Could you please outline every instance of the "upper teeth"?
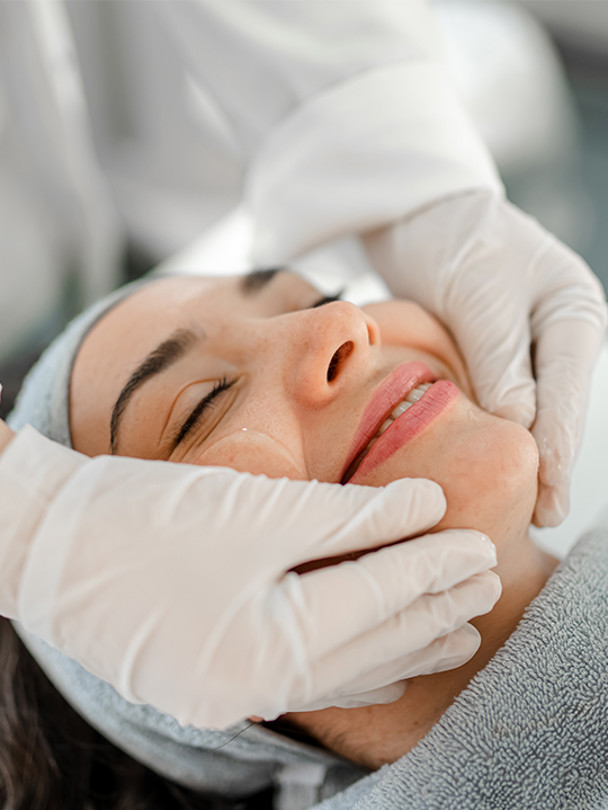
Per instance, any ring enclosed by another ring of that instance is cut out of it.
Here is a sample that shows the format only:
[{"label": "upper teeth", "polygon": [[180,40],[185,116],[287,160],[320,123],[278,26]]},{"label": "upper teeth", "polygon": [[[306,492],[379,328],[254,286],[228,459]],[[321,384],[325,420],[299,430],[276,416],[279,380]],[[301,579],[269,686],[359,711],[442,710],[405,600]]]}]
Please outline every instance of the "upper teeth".
[{"label": "upper teeth", "polygon": [[382,424],[375,435],[370,441],[365,450],[365,454],[369,451],[371,447],[383,432],[387,430],[393,422],[424,395],[427,390],[431,387],[431,383],[424,383],[417,386],[409,392],[405,398],[396,406],[387,418]]},{"label": "upper teeth", "polygon": [[422,383],[411,390],[401,402],[394,408],[365,448],[349,466],[341,482],[346,484],[353,476],[355,471],[360,465],[363,459],[367,454],[373,445],[395,420],[420,399],[423,397],[427,390],[431,387],[432,383]]}]

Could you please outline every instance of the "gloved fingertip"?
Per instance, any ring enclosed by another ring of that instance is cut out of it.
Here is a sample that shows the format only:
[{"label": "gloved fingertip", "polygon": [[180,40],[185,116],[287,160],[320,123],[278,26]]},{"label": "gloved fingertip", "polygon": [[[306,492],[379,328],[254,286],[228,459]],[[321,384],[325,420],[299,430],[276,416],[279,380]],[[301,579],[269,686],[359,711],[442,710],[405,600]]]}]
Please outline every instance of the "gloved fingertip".
[{"label": "gloved fingertip", "polygon": [[475,655],[479,648],[482,640],[479,631],[472,625],[467,623],[440,640],[441,646],[441,653],[437,659],[433,668],[432,673],[440,672],[456,668],[466,663]]},{"label": "gloved fingertip", "polygon": [[502,594],[502,584],[499,576],[495,573],[491,571],[484,571],[471,578],[471,584],[475,589],[476,600],[474,603],[475,611],[473,615],[479,616],[488,613],[492,610]]},{"label": "gloved fingertip", "polygon": [[400,681],[375,692],[372,697],[371,704],[387,704],[394,703],[402,697],[406,690],[406,681]]},{"label": "gloved fingertip", "polygon": [[[399,681],[379,688],[370,690],[363,692],[339,697],[334,700],[332,705],[339,708],[355,708],[368,706],[378,704],[388,704],[393,703],[401,698],[405,691],[406,687],[406,681]],[[311,710],[309,706],[304,710]]]},{"label": "gloved fingertip", "polygon": [[388,483],[385,487],[385,491],[398,490],[404,488],[410,489],[414,487],[433,496],[440,498],[445,501],[442,488],[439,484],[429,479],[423,478],[405,478],[401,479],[397,479]]},{"label": "gloved fingertip", "polygon": [[[399,681],[376,690],[371,690],[356,697],[360,701],[355,705],[363,706],[363,705],[386,704],[393,703],[401,698],[406,689],[406,681]],[[351,706],[356,704],[351,703]]]},{"label": "gloved fingertip", "polygon": [[553,415],[549,416],[543,412],[532,432],[538,446],[540,459],[539,472],[539,480],[546,488],[569,489],[569,477],[576,444],[563,425],[559,423]]},{"label": "gloved fingertip", "polygon": [[547,489],[553,489],[561,486],[563,482],[567,480],[568,476],[563,464],[559,459],[544,457],[540,455],[539,473],[538,474],[540,484]]},{"label": "gloved fingertip", "polygon": [[516,358],[512,358],[510,365],[506,368],[501,364],[502,371],[498,379],[493,381],[490,372],[487,368],[484,377],[475,381],[475,388],[479,403],[481,407],[493,414],[517,423],[528,429],[533,423],[536,416],[536,384],[528,368],[523,366]]},{"label": "gloved fingertip", "polygon": [[497,566],[497,552],[496,547],[490,538],[485,534],[481,532],[472,530],[467,530],[470,532],[473,542],[477,544],[483,557],[487,559],[489,568]]},{"label": "gloved fingertip", "polygon": [[[442,532],[429,535],[422,539],[428,549],[428,542],[431,538],[439,544],[439,548],[445,551],[451,549],[455,551],[458,559],[462,558],[462,562],[468,561],[469,565],[473,563],[472,567],[464,569],[461,573],[467,571],[466,578],[496,566],[497,562],[497,553],[495,545],[487,535],[474,529],[447,529]],[[453,553],[449,559],[450,570],[454,571],[455,561]]]},{"label": "gloved fingertip", "polygon": [[552,487],[540,484],[537,500],[533,517],[533,522],[536,527],[555,527],[562,523],[569,513],[570,504],[569,493],[569,479],[567,479]]},{"label": "gloved fingertip", "polygon": [[492,413],[503,418],[521,425],[527,429],[533,424],[536,413],[535,406],[527,402],[520,402],[501,405],[497,405],[495,408],[491,409]]},{"label": "gloved fingertip", "polygon": [[467,646],[470,651],[476,652],[480,645],[482,640],[480,632],[472,624],[468,623],[459,628],[460,629],[455,632],[460,634],[461,639],[460,643],[464,646]]},{"label": "gloved fingertip", "polygon": [[403,478],[391,482],[384,487],[383,490],[391,501],[404,498],[409,499],[413,490],[424,500],[427,510],[435,512],[438,520],[444,515],[447,508],[447,502],[443,490],[439,484],[431,480],[422,478],[417,479]]}]

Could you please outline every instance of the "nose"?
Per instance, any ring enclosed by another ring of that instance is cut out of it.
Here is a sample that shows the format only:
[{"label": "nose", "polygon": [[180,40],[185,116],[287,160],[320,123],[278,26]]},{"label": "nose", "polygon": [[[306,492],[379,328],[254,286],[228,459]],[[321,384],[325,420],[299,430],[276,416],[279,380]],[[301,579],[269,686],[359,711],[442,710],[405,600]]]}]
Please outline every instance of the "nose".
[{"label": "nose", "polygon": [[378,324],[352,303],[338,301],[313,309],[286,314],[281,328],[285,330],[281,362],[283,382],[288,394],[304,405],[319,406],[332,400],[363,370],[371,364],[372,348],[381,342]]}]

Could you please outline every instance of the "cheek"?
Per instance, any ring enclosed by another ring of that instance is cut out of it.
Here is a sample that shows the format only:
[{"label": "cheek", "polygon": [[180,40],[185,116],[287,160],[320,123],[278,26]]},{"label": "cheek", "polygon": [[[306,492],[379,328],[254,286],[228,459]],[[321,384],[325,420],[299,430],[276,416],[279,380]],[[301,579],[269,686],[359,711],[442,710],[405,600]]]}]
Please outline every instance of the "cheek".
[{"label": "cheek", "polygon": [[528,526],[536,497],[538,458],[536,445],[530,433],[519,425],[487,414],[470,403],[462,402],[452,417],[421,435],[408,446],[403,448],[367,478],[356,483],[379,486],[400,477],[425,477],[442,485],[447,501],[446,515],[436,528],[459,527],[473,527],[487,532],[494,540],[516,520]]},{"label": "cheek", "polygon": [[434,350],[440,352],[453,352],[454,346],[447,332],[438,320],[420,306],[410,301],[391,300],[367,306],[362,309],[376,320],[381,330],[383,342],[392,344],[424,347],[428,350]]},{"label": "cheek", "polygon": [[384,347],[397,346],[422,351],[438,359],[452,371],[452,378],[470,399],[474,399],[473,390],[466,368],[456,344],[442,324],[430,313],[412,301],[392,300],[362,307],[366,313],[375,319],[380,329]]},{"label": "cheek", "polygon": [[241,428],[226,436],[221,438],[205,451],[194,463],[206,466],[218,466],[229,467],[240,472],[246,472],[257,475],[262,474],[270,478],[279,478],[286,477],[293,480],[308,480],[303,458],[298,458],[296,453],[275,437],[250,428]]},{"label": "cheek", "polygon": [[478,527],[498,537],[514,523],[529,526],[537,492],[538,456],[536,444],[530,433],[518,424],[477,411],[478,419],[465,424],[459,445],[447,459],[449,465],[446,474],[446,496],[452,499],[454,506],[451,521],[470,521],[470,525]]}]

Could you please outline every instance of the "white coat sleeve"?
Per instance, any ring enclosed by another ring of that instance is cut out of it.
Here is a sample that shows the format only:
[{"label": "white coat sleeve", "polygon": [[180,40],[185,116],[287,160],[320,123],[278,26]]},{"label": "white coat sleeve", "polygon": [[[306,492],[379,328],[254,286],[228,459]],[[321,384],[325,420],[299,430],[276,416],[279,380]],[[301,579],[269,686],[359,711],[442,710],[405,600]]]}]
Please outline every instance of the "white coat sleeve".
[{"label": "white coat sleeve", "polygon": [[501,196],[502,188],[491,157],[463,109],[443,69],[440,46],[431,11],[423,0],[334,3],[317,0],[287,3],[282,0],[211,2],[195,0],[188,3],[156,3],[155,7],[166,16],[167,30],[177,37],[192,78],[212,94],[241,145],[247,169],[244,193],[256,224],[254,259],[263,263],[283,262],[325,241],[385,224],[446,197],[472,189],[488,189]]}]

